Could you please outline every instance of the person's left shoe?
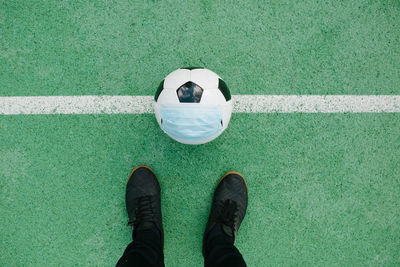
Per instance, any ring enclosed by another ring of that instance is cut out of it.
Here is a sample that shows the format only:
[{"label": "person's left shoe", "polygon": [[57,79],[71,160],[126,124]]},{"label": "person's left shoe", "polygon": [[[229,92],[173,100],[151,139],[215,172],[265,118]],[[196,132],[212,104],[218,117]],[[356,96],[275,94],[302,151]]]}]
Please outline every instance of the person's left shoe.
[{"label": "person's left shoe", "polygon": [[128,213],[129,221],[128,225],[131,225],[133,230],[133,237],[138,231],[147,230],[154,230],[158,231],[161,239],[161,243],[163,244],[163,232],[161,208],[161,191],[159,183],[152,169],[146,165],[142,165],[137,167],[132,171],[126,186],[126,208]]}]

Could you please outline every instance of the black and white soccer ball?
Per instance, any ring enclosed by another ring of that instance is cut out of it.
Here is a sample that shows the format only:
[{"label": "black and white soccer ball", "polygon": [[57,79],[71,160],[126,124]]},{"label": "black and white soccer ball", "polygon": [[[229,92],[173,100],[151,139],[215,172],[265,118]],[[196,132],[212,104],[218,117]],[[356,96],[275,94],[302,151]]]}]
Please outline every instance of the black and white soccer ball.
[{"label": "black and white soccer ball", "polygon": [[231,118],[232,108],[232,103],[230,91],[224,81],[217,74],[210,70],[203,68],[182,68],[174,71],[167,76],[161,83],[156,92],[154,106],[157,121],[163,131],[172,138],[177,141],[186,144],[203,144],[211,141],[218,137],[227,127]]}]

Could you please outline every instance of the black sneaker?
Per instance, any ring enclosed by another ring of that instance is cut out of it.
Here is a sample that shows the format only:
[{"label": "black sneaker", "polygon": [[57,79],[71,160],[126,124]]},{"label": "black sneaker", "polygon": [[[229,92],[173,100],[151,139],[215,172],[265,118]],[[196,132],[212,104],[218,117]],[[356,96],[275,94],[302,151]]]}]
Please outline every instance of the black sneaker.
[{"label": "black sneaker", "polygon": [[208,234],[211,232],[216,225],[220,225],[223,232],[234,240],[241,223],[242,222],[246,212],[248,200],[248,191],[246,183],[242,175],[237,172],[232,171],[227,173],[222,177],[217,186],[214,193],[213,201],[209,217],[203,239],[203,255],[205,255]]},{"label": "black sneaker", "polygon": [[138,231],[150,229],[157,229],[160,235],[161,241],[163,245],[163,233],[161,209],[161,191],[159,183],[153,171],[150,167],[143,165],[136,167],[131,173],[126,188],[126,204],[129,220],[128,225],[131,225],[133,230],[133,235]]}]

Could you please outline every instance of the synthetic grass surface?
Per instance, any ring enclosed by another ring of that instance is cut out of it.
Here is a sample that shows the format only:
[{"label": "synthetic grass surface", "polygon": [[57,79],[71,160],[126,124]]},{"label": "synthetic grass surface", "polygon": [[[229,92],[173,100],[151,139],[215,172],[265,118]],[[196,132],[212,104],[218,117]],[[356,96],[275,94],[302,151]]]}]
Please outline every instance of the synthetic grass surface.
[{"label": "synthetic grass surface", "polygon": [[[249,266],[284,265],[346,266],[351,265],[400,265],[400,221],[400,114],[234,114],[227,131],[213,142],[200,146],[188,146],[177,143],[161,132],[153,115],[102,115],[0,116],[0,266],[109,266],[115,264],[131,238],[124,205],[124,187],[130,171],[138,164],[148,164],[154,169],[161,182],[165,235],[166,266],[202,266],[201,242],[215,184],[226,171],[237,170],[244,174],[249,186],[249,209],[237,238],[237,244]],[[158,84],[170,71],[183,66],[204,66],[215,71],[223,77],[234,94],[400,94],[400,1],[254,1],[249,2],[123,1],[0,1],[0,95],[153,95]]]},{"label": "synthetic grass surface", "polygon": [[375,1],[185,1],[28,1],[0,1],[0,95],[77,95],[84,94],[151,95],[165,75],[182,66],[204,66],[217,72],[237,94],[398,94],[400,81],[400,4],[399,0]]},{"label": "synthetic grass surface", "polygon": [[400,125],[397,114],[332,115],[272,114],[268,115],[235,115],[227,132],[213,142],[202,146],[187,146],[175,142],[162,133],[152,115],[52,116],[19,116],[2,118],[0,126],[2,131],[0,146],[1,191],[0,196],[2,220],[0,231],[2,237],[0,261],[10,266],[32,265],[37,266],[72,265],[109,266],[115,264],[130,240],[124,203],[124,187],[131,169],[137,165],[145,163],[153,167],[161,182],[165,235],[165,253],[167,266],[202,266],[201,241],[210,206],[213,189],[223,173],[232,169],[242,172],[247,181],[249,189],[249,209],[237,239],[237,245],[250,266],[279,265],[396,265],[399,261],[398,252],[399,230]]}]

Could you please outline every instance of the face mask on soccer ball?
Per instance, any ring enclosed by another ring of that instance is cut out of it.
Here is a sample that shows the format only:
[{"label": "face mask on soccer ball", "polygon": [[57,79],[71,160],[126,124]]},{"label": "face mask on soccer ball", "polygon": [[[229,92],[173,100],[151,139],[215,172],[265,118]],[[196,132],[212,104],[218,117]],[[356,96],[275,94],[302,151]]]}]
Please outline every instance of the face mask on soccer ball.
[{"label": "face mask on soccer ball", "polygon": [[194,68],[188,69],[179,69],[168,75],[160,85],[156,93],[154,107],[157,120],[162,130],[173,139],[184,144],[203,144],[213,140],[219,136],[228,126],[232,111],[232,104],[230,92],[224,81],[216,74],[208,69]]}]

